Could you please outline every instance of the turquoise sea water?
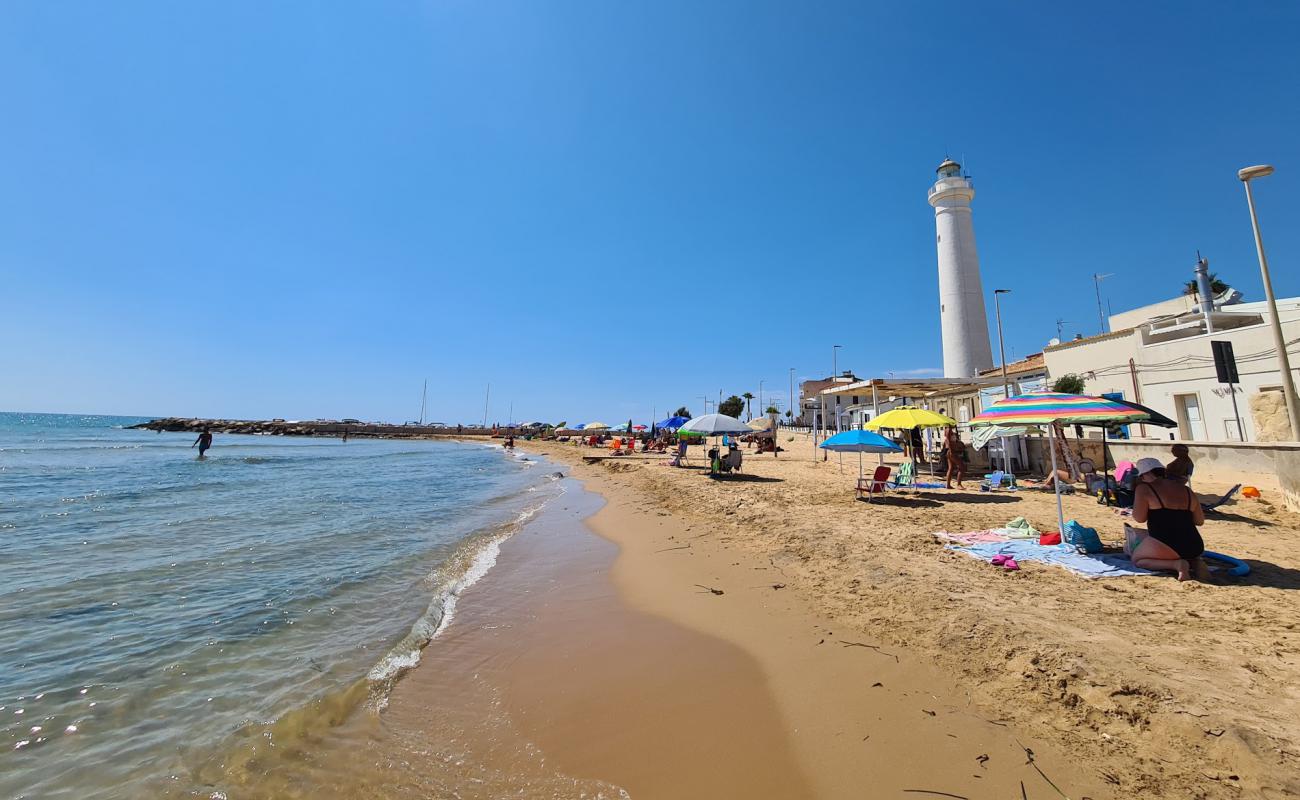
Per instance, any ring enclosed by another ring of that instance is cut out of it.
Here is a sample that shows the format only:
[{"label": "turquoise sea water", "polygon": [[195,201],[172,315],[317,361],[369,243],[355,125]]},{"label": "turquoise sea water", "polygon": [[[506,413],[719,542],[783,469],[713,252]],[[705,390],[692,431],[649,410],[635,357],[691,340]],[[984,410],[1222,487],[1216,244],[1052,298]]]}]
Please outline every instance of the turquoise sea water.
[{"label": "turquoise sea water", "polygon": [[203,793],[196,774],[239,733],[350,694],[381,705],[386,688],[440,627],[461,588],[490,566],[496,542],[554,491],[546,469],[483,444],[217,435],[207,460],[197,460],[192,435],[124,430],[140,418],[0,413],[0,797],[83,798]]}]

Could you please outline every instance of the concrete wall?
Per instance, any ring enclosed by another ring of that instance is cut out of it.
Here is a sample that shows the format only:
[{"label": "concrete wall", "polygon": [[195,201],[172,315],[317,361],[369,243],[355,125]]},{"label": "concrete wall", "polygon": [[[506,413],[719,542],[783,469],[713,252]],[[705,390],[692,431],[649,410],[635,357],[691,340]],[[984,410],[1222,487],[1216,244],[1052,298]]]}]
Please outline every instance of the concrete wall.
[{"label": "concrete wall", "polygon": [[[1208,486],[1214,489],[1225,488],[1236,483],[1258,486],[1266,496],[1271,492],[1278,498],[1286,498],[1289,509],[1300,510],[1300,443],[1213,443],[1184,441],[1196,466],[1192,484],[1199,489]],[[1114,459],[1135,461],[1142,457],[1153,457],[1165,462],[1172,460],[1170,452],[1171,442],[1149,442],[1130,440],[1112,443],[1111,450]]]}]

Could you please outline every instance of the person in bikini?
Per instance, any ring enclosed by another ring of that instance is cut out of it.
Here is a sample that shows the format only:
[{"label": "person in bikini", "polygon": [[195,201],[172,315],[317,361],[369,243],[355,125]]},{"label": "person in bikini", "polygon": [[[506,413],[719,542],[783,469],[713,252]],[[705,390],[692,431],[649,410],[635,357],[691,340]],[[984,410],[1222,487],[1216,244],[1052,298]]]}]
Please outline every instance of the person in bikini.
[{"label": "person in bikini", "polygon": [[947,462],[946,488],[953,489],[952,482],[955,476],[958,488],[962,488],[962,482],[965,471],[965,445],[961,440],[960,436],[955,427],[949,426],[945,431],[946,458]]},{"label": "person in bikini", "polygon": [[1183,484],[1168,477],[1164,466],[1155,458],[1142,458],[1137,463],[1138,483],[1134,494],[1133,517],[1135,522],[1147,524],[1148,535],[1135,548],[1131,556],[1133,564],[1144,569],[1176,572],[1180,581],[1192,579],[1207,580],[1210,576],[1203,557],[1205,546],[1198,528],[1205,522],[1203,509],[1195,495]]}]

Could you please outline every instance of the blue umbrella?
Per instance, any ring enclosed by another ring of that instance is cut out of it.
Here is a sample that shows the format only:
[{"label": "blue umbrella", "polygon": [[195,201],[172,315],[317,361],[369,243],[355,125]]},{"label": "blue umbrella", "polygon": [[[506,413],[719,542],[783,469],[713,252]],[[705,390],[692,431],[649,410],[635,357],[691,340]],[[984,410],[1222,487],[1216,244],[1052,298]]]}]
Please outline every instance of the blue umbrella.
[{"label": "blue umbrella", "polygon": [[842,432],[830,437],[820,444],[819,447],[836,452],[858,452],[860,457],[860,479],[862,475],[862,453],[875,453],[902,452],[902,448],[890,440],[881,435],[871,431],[863,430],[850,430]]},{"label": "blue umbrella", "polygon": [[573,427],[574,430],[581,430],[585,429],[586,425],[585,423],[581,423],[583,424],[578,424],[574,426]]},{"label": "blue umbrella", "polygon": [[686,417],[682,416],[672,416],[665,420],[657,423],[656,427],[660,429],[676,430],[690,420]]}]

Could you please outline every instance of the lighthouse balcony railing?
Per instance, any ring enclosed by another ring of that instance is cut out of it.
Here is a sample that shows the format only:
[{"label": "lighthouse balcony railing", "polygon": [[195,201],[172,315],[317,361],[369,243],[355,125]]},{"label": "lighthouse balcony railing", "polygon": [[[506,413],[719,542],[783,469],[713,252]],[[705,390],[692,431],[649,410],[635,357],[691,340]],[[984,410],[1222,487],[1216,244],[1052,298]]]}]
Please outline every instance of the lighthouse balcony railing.
[{"label": "lighthouse balcony railing", "polygon": [[961,178],[957,179],[943,179],[930,188],[927,196],[933,196],[936,194],[956,188],[974,188],[973,180],[969,178]]}]

